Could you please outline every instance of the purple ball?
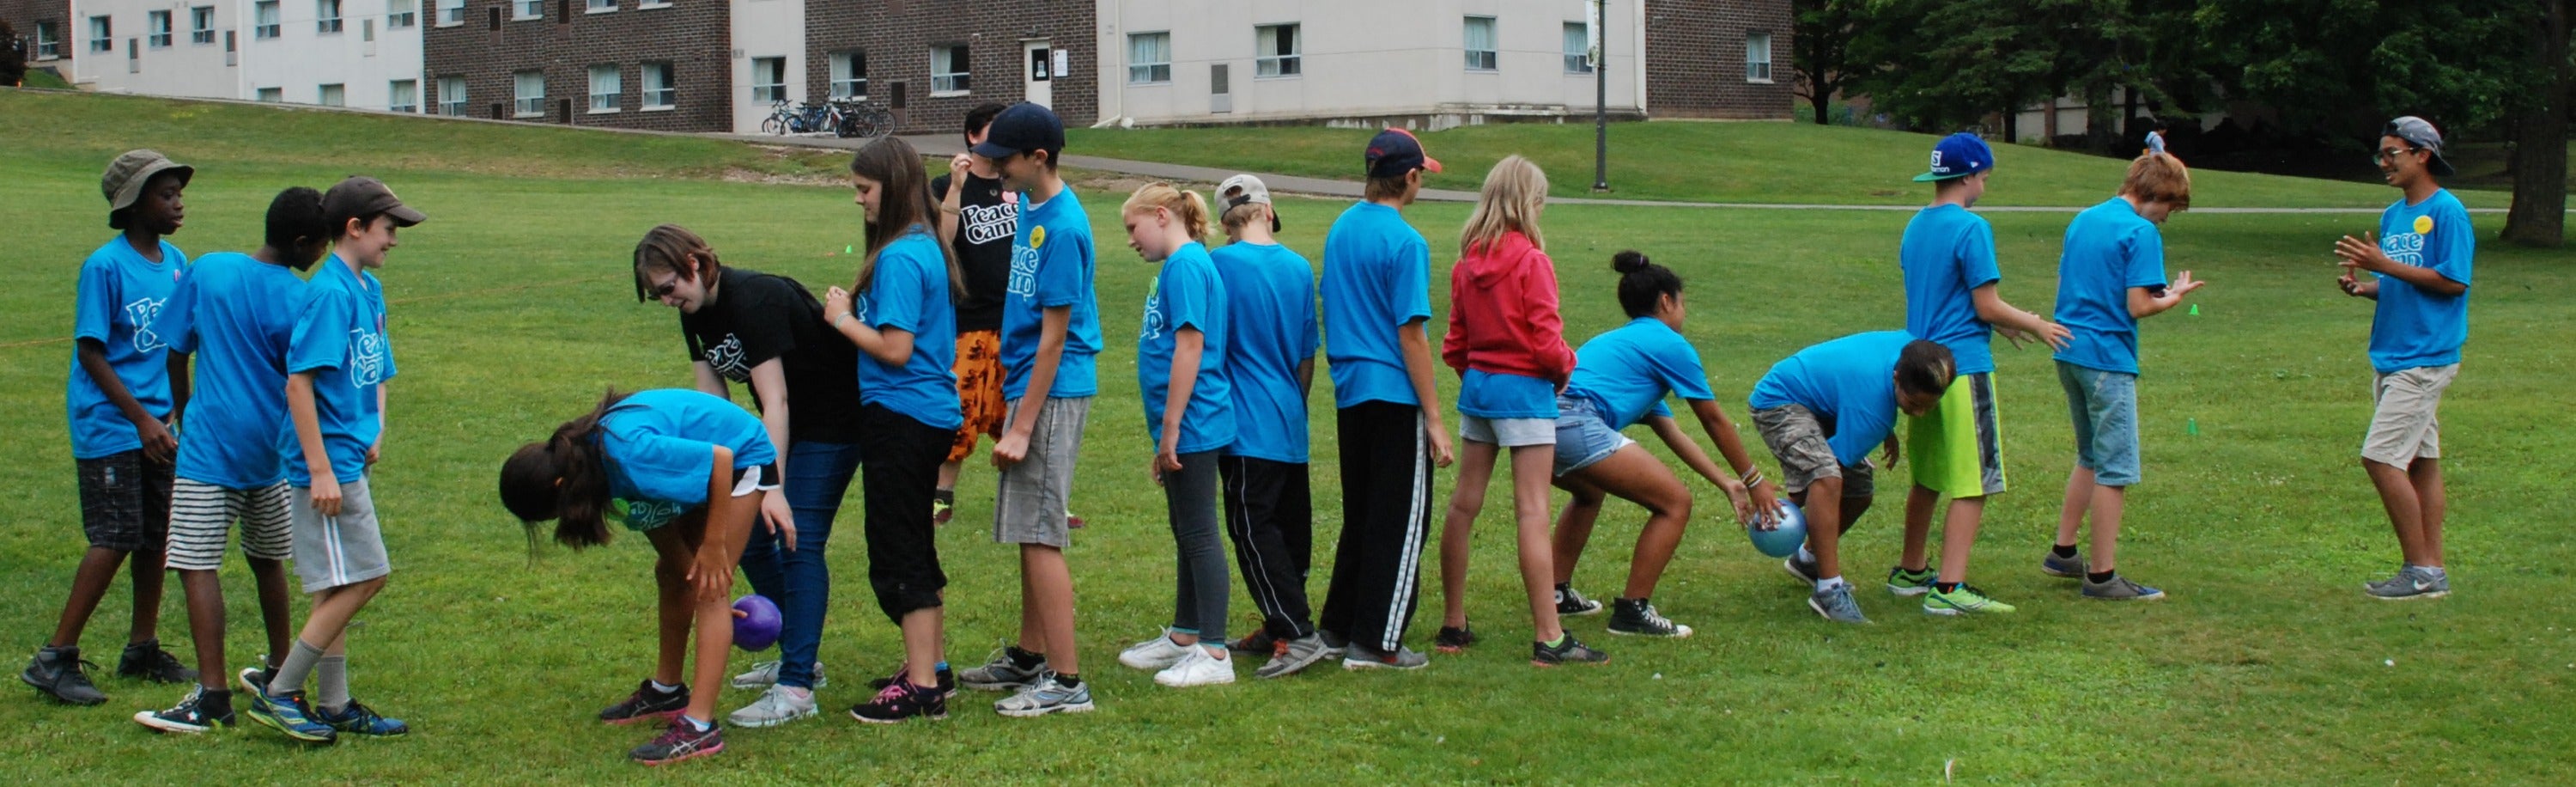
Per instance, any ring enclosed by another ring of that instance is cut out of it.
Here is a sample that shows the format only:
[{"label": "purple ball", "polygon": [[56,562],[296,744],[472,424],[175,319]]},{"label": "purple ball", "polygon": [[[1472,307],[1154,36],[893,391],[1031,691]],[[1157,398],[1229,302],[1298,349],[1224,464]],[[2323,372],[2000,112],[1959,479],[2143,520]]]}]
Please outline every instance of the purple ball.
[{"label": "purple ball", "polygon": [[733,608],[745,614],[734,621],[732,642],[736,646],[747,651],[766,650],[778,640],[782,624],[781,612],[772,601],[758,594],[743,596],[734,603]]}]

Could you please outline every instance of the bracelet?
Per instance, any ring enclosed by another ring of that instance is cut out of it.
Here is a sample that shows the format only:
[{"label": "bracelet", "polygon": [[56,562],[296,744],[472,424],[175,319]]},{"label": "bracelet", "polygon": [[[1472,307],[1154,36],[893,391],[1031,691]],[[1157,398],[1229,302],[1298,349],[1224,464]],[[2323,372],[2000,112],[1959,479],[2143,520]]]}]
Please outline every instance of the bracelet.
[{"label": "bracelet", "polygon": [[1758,468],[1750,473],[1742,475],[1740,481],[1746,486],[1748,490],[1757,487],[1766,479],[1762,472]]},{"label": "bracelet", "polygon": [[830,320],[830,324],[837,329],[841,327],[841,324],[852,316],[852,312],[843,312],[842,314]]}]

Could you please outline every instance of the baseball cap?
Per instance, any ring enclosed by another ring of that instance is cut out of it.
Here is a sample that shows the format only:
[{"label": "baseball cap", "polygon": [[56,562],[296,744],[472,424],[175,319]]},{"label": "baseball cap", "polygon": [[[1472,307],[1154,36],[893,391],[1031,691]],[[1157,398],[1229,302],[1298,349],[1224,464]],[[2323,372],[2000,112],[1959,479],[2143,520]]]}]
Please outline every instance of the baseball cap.
[{"label": "baseball cap", "polygon": [[1059,117],[1046,107],[1030,102],[1021,102],[1004,109],[987,127],[985,141],[973,146],[972,153],[991,159],[1000,159],[1031,150],[1061,151],[1065,144],[1064,128]]},{"label": "baseball cap", "polygon": [[1914,177],[1914,182],[1932,182],[1963,177],[1991,169],[1995,163],[1992,149],[1974,133],[1960,132],[1945,137],[1937,142],[1931,154],[1929,171]]},{"label": "baseball cap", "polygon": [[425,215],[407,206],[380,180],[366,176],[351,176],[330,188],[323,196],[322,203],[325,215],[339,221],[349,218],[381,214],[391,217],[398,227],[408,227],[426,221]]},{"label": "baseball cap", "polygon": [[166,172],[175,172],[183,186],[193,177],[193,167],[172,162],[161,153],[148,149],[137,149],[123,153],[112,161],[102,176],[102,191],[110,206],[111,212],[131,207],[139,198],[144,188],[154,176]]},{"label": "baseball cap", "polygon": [[2413,147],[2430,152],[2428,168],[2436,176],[2449,176],[2455,174],[2455,168],[2449,164],[2442,154],[2443,139],[2440,132],[2428,121],[2416,116],[2402,116],[2388,122],[2381,132],[2383,136],[2400,138]]},{"label": "baseball cap", "polygon": [[1436,174],[1443,169],[1438,161],[1427,156],[1418,139],[1408,131],[1396,128],[1389,128],[1375,135],[1369,143],[1365,156],[1368,176],[1372,178],[1400,177],[1415,169],[1425,169]]},{"label": "baseball cap", "polygon": [[1271,213],[1271,230],[1276,233],[1281,227],[1273,201],[1263,181],[1251,174],[1236,174],[1221,181],[1217,191],[1223,207],[1219,212],[1220,216],[1236,207],[1247,204],[1259,204],[1274,207]]}]

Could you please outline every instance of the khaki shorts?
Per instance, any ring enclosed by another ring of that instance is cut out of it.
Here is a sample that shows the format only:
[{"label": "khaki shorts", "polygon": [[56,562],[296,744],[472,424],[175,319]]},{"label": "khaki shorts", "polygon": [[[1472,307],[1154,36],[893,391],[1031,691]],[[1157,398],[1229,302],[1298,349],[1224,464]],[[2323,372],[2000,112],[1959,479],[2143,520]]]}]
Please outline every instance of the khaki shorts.
[{"label": "khaki shorts", "polygon": [[2412,368],[2377,376],[2373,384],[2375,412],[2360,454],[2364,459],[2404,469],[2418,458],[2440,458],[2438,411],[2441,397],[2456,376],[2458,363],[2445,366]]}]

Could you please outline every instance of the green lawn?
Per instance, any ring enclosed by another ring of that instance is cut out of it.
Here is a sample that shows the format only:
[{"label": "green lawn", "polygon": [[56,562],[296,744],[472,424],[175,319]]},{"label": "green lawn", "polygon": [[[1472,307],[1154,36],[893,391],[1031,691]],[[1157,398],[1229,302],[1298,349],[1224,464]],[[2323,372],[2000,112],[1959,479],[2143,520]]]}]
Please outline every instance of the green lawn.
[{"label": "green lawn", "polygon": [[[868,594],[854,499],[831,555],[839,592],[821,653],[832,673],[824,717],[773,730],[730,730],[728,751],[667,776],[748,781],[1166,781],[1178,766],[1265,782],[1312,774],[1357,781],[1862,781],[2045,782],[2566,783],[2575,734],[2576,622],[2565,613],[2576,549],[2562,535],[2576,420],[2562,404],[2576,355],[2564,301],[2570,256],[2487,245],[2479,261],[2476,342],[2446,406],[2455,597],[2394,605],[2358,593],[2397,552],[2353,456],[2368,415],[2367,306],[2334,291],[2328,245],[2369,217],[2180,215],[2166,228],[2171,267],[2210,279],[2199,312],[2150,320],[2141,398],[2148,479],[2132,497],[2123,570],[2173,594],[2159,605],[2090,604],[2034,568],[2051,531],[2071,438],[2044,353],[1999,351],[2012,491],[1994,500],[1974,580],[2023,611],[2003,619],[1934,620],[1875,588],[1898,548],[1893,494],[1846,547],[1873,627],[1832,627],[1805,610],[1805,593],[1716,516],[1702,515],[1655,600],[1698,636],[1652,643],[1606,636],[1596,616],[1568,627],[1616,656],[1604,668],[1530,669],[1503,493],[1480,521],[1470,608],[1489,643],[1413,674],[1317,672],[1276,681],[1174,692],[1110,658],[1167,619],[1173,578],[1162,499],[1140,475],[1147,452],[1129,343],[1153,269],[1122,247],[1111,193],[1091,193],[1105,334],[1113,337],[1076,487],[1076,509],[1092,521],[1071,553],[1098,713],[1016,721],[983,710],[993,695],[961,694],[947,722],[868,727],[841,715],[900,654]],[[179,245],[197,254],[255,243],[260,211],[277,188],[375,171],[433,219],[404,234],[384,271],[400,363],[385,461],[373,476],[398,572],[350,637],[357,695],[415,725],[413,737],[309,751],[257,726],[201,738],[160,737],[125,719],[180,696],[172,689],[105,677],[106,707],[58,707],[23,690],[0,703],[0,780],[251,782],[638,781],[664,775],[620,760],[649,733],[590,721],[650,667],[650,551],[634,538],[585,554],[549,548],[535,559],[491,492],[499,459],[594,402],[600,390],[688,384],[673,311],[633,302],[625,265],[642,230],[668,220],[699,229],[733,264],[793,275],[816,287],[848,279],[859,225],[847,190],[711,180],[766,153],[712,142],[3,91],[0,226],[15,259],[0,275],[0,422],[19,461],[0,470],[0,501],[21,514],[0,536],[0,618],[28,652],[50,629],[81,542],[61,411],[75,264],[106,239],[95,177],[115,150],[147,144],[200,167]],[[1560,207],[1546,214],[1573,340],[1620,324],[1607,259],[1618,248],[1642,248],[1690,281],[1689,329],[1731,414],[1767,365],[1809,342],[1902,323],[1894,250],[1905,214]],[[978,467],[961,484],[959,522],[944,529],[952,660],[972,664],[1015,627],[1015,560],[986,536],[993,475]],[[2064,215],[1995,214],[2009,300],[2045,309]],[[1640,513],[1613,503],[1578,586],[1608,596],[1621,578]],[[1317,542],[1329,545],[1341,522],[1330,413],[1315,415]],[[1286,243],[1313,256],[1341,202],[1286,200]],[[1443,280],[1467,205],[1415,207]],[[259,648],[246,572],[226,569],[236,661]],[[90,656],[110,667],[129,617],[120,586],[89,628]],[[159,631],[183,653],[184,628],[174,587]],[[2036,176],[1996,182],[1998,200],[2043,185]],[[1696,484],[1703,513],[1723,498]]]}]

